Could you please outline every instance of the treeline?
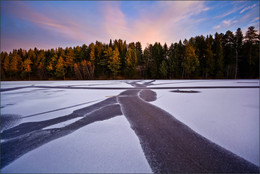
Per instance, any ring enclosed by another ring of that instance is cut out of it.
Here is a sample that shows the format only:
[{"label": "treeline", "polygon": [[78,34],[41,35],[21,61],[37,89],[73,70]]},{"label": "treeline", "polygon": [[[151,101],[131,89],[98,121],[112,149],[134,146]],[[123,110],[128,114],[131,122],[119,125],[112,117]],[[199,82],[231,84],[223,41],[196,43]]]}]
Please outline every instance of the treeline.
[{"label": "treeline", "polygon": [[8,54],[7,52],[1,52],[1,80],[44,80],[67,79],[121,79],[125,78],[129,79],[133,78],[148,79],[146,78],[159,79],[196,79],[200,78],[204,79],[215,78],[259,78],[259,36],[253,26],[250,26],[244,37],[240,28],[234,33],[228,31],[224,34],[215,33],[214,38],[212,35],[191,37],[189,40],[180,41],[169,46],[166,44],[162,45],[158,42],[146,46],[143,50],[140,42],[133,42],[128,44],[121,39],[112,41],[108,44],[98,42],[71,48],[60,48],[47,50],[31,49],[27,51],[22,49],[14,50]]}]

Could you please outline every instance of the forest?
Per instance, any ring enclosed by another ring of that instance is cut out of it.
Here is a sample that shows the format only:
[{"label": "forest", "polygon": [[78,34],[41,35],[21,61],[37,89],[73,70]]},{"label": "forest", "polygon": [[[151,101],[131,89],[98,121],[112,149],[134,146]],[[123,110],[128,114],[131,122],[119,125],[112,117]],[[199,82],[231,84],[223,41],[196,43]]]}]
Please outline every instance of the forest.
[{"label": "forest", "polygon": [[225,34],[221,33],[216,33],[213,35],[191,37],[189,40],[180,41],[169,45],[156,42],[153,44],[147,44],[144,50],[140,42],[135,42],[127,43],[121,39],[115,40],[110,40],[109,44],[97,41],[88,45],[84,44],[81,46],[61,48],[62,47],[45,50],[36,48],[27,50],[19,49],[14,49],[9,53],[5,52],[1,52],[1,81],[8,80],[66,80],[111,79],[228,79],[259,78],[259,34],[252,25],[246,32],[245,37],[240,27],[234,33],[228,30]]}]

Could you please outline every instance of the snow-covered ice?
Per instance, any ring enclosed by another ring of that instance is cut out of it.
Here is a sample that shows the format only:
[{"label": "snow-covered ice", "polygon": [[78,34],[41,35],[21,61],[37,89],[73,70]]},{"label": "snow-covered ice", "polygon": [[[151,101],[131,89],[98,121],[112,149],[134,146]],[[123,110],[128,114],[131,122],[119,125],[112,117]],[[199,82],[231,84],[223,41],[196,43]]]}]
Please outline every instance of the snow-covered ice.
[{"label": "snow-covered ice", "polygon": [[240,80],[228,80],[222,79],[224,80],[156,80],[151,87],[165,87],[194,87],[205,86],[203,87],[210,86],[259,86],[259,80],[246,79]]},{"label": "snow-covered ice", "polygon": [[[254,89],[193,89],[195,91],[199,91],[199,93],[178,93],[170,92],[173,90],[154,90],[157,94],[158,99],[152,103],[168,112],[195,131],[208,139],[240,156],[253,163],[259,166],[259,88]],[[226,83],[221,84],[227,86],[232,82],[226,80]],[[254,82],[259,85],[258,80],[251,80],[251,82]],[[216,85],[216,82],[206,82],[209,84]],[[203,86],[204,83],[197,83],[195,84]],[[236,84],[234,80],[232,83]],[[183,91],[190,91],[191,89]],[[241,81],[235,81],[240,83]],[[165,86],[164,84],[159,86]]]},{"label": "snow-covered ice", "polygon": [[[53,112],[48,113],[22,119],[21,123],[25,122],[40,121],[57,117],[69,114],[76,110],[96,103],[106,99],[111,96],[119,94],[122,90],[99,90],[87,89],[89,90],[81,89],[50,89],[28,88],[21,89],[12,91],[1,92],[1,114],[12,114],[21,115],[21,117],[24,117],[35,114],[60,109],[60,110]],[[70,107],[75,105],[79,105],[80,106]],[[67,108],[63,109],[60,108]]]},{"label": "snow-covered ice", "polygon": [[79,80],[75,81],[71,80],[73,81],[24,81],[6,82],[1,82],[1,88],[11,88],[16,87],[35,86],[62,86],[81,87],[104,87],[102,86],[109,87],[132,87],[130,84],[124,83],[133,80],[86,80]]},{"label": "snow-covered ice", "polygon": [[77,117],[73,119],[72,119],[62,122],[56,124],[43,128],[43,130],[49,129],[60,128],[64,127],[77,121],[83,118],[81,117]]},{"label": "snow-covered ice", "polygon": [[[52,173],[56,172],[63,173],[84,173],[88,172],[95,173],[118,173],[122,173],[126,172],[131,173],[139,172],[150,173],[151,170],[141,148],[140,142],[124,116],[118,116],[111,119],[92,123],[68,135],[52,141],[22,156],[4,168],[1,172],[15,172]],[[163,109],[198,133],[215,143],[259,166],[259,88],[242,88],[230,89],[185,89],[184,91],[194,90],[200,93],[176,93],[169,89],[158,89],[154,90],[157,94],[157,100],[151,103]],[[95,80],[91,81],[33,81],[1,82],[1,89],[27,86],[31,87],[1,92],[1,115],[9,116],[7,114],[17,115],[22,117],[39,114],[31,117],[21,119],[18,123],[41,121],[66,115],[71,113],[75,110],[97,103],[110,97],[120,94],[123,90],[78,89],[42,88],[37,88],[32,86],[93,87],[120,87],[133,88],[128,82],[131,80],[98,81]],[[225,86],[259,86],[259,80],[245,79],[247,80],[156,80],[150,87],[168,87]],[[45,129],[57,128],[65,126],[74,122],[82,118],[77,118],[44,128]]]},{"label": "snow-covered ice", "polygon": [[121,116],[116,117],[105,121],[96,122],[80,129],[73,133],[44,145],[26,154],[9,165],[2,170],[3,173],[26,173],[95,173],[152,173],[151,169],[145,158],[137,137],[134,133],[125,117]]}]

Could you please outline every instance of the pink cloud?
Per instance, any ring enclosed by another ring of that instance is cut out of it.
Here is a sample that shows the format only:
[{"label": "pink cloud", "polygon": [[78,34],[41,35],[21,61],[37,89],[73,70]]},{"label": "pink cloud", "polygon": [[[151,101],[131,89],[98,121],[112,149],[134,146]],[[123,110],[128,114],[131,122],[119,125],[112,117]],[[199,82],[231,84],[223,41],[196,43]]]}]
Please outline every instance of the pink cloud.
[{"label": "pink cloud", "polygon": [[11,8],[11,10],[12,14],[21,19],[26,20],[31,22],[37,26],[50,31],[51,32],[55,32],[62,37],[75,40],[76,41],[81,42],[83,43],[87,41],[85,40],[91,38],[95,39],[93,37],[96,33],[96,31],[92,28],[86,26],[79,22],[68,19],[66,16],[59,15],[62,17],[62,20],[59,20],[52,17],[52,18],[48,17],[48,12],[45,13],[47,14],[42,14],[33,10],[33,9],[29,8],[26,3],[22,2],[16,2],[15,5],[19,7],[17,8]]},{"label": "pink cloud", "polygon": [[[194,23],[193,19],[191,17],[205,11],[209,10],[209,8],[205,6],[203,2],[189,1],[182,2],[178,1],[166,1],[162,2],[157,2],[153,5],[143,9],[140,17],[131,22],[126,17],[120,8],[120,3],[107,3],[104,11],[105,19],[105,27],[107,34],[113,38],[121,38],[126,40],[129,42],[136,41],[140,41],[144,47],[148,43],[153,43],[157,41],[163,43],[165,42],[169,44],[179,39],[187,33],[188,33],[190,28],[184,26],[186,22]],[[199,23],[199,20],[195,21]],[[179,29],[182,28],[182,31]]]},{"label": "pink cloud", "polygon": [[128,32],[129,33],[128,29],[129,30],[125,16],[122,11],[121,11],[118,3],[105,3],[104,14],[103,14],[105,19],[104,26],[105,31],[107,36],[112,39],[123,38],[127,37]]},{"label": "pink cloud", "polygon": [[[82,43],[87,43],[94,42],[97,40],[108,43],[109,39],[119,39],[127,40],[127,42],[134,42],[139,41],[142,43],[143,47],[150,43],[158,42],[170,44],[186,37],[193,29],[193,25],[205,20],[196,18],[196,20],[192,17],[209,10],[202,1],[186,1],[182,2],[178,1],[158,1],[153,4],[148,6],[145,8],[136,8],[139,17],[130,20],[120,8],[120,2],[102,2],[102,6],[99,6],[99,10],[101,17],[97,19],[94,15],[86,16],[82,16],[73,19],[73,17],[59,13],[48,17],[48,11],[41,13],[29,7],[27,3],[23,2],[16,2],[14,5],[18,8],[11,8],[11,13],[18,18],[29,21],[35,25],[42,28],[51,33],[64,38],[71,39],[75,44],[75,41]],[[86,17],[87,20],[79,19]]]}]

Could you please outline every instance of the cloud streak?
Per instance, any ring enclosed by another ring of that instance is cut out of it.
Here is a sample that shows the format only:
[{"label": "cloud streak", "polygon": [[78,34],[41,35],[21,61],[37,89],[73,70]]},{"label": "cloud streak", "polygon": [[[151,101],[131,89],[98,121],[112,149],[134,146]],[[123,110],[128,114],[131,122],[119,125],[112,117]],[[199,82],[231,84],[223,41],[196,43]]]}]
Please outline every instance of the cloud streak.
[{"label": "cloud streak", "polygon": [[18,8],[10,8],[10,12],[17,18],[21,19],[22,20],[28,21],[37,26],[43,29],[47,30],[51,33],[55,33],[61,37],[84,43],[87,40],[84,38],[93,38],[92,36],[96,34],[97,34],[93,28],[89,27],[86,26],[81,23],[67,19],[66,16],[62,17],[63,20],[61,21],[57,19],[48,17],[46,14],[42,14],[33,10],[26,5],[26,3],[22,2],[16,2],[15,5],[20,7]]},{"label": "cloud streak", "polygon": [[249,6],[241,10],[240,13],[241,14],[248,10],[249,10],[257,6],[256,2],[255,4],[254,4],[251,6]]},{"label": "cloud streak", "polygon": [[[139,17],[132,21],[129,20],[120,9],[120,4],[108,3],[106,6],[104,15],[106,16],[105,27],[104,27],[108,33],[112,38],[122,38],[128,41],[140,41],[144,46],[148,43],[153,43],[157,41],[163,43],[165,42],[169,44],[175,41],[181,37],[179,30],[179,28],[183,28],[182,29],[183,36],[190,31],[185,31],[186,26],[185,26],[187,22],[192,24],[193,19],[192,17],[201,13],[209,10],[210,8],[205,6],[203,2],[193,2],[195,1],[187,2],[174,1],[172,2],[157,2],[143,10]],[[198,23],[205,19],[196,19]]]},{"label": "cloud streak", "polygon": [[111,39],[122,39],[128,42],[135,42],[140,41],[144,47],[149,43],[159,42],[168,44],[194,36],[204,34],[207,32],[214,32],[229,29],[233,27],[239,27],[243,28],[246,25],[256,23],[259,19],[259,11],[256,7],[258,3],[251,3],[241,2],[233,4],[228,2],[221,6],[224,10],[221,11],[222,14],[217,16],[214,14],[219,14],[219,4],[215,2],[211,3],[204,1],[172,1],[136,2],[131,1],[125,2],[120,1],[108,2],[44,2],[26,2],[17,1],[13,2],[3,2],[1,9],[3,16],[3,21],[13,20],[14,21],[4,23],[1,27],[5,34],[1,36],[2,45],[0,49],[10,47],[9,49],[24,47],[32,48],[36,46],[39,48],[53,47],[66,46],[76,46],[84,43],[88,44],[97,40],[106,43]]}]

